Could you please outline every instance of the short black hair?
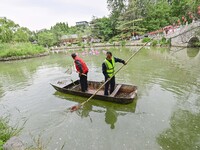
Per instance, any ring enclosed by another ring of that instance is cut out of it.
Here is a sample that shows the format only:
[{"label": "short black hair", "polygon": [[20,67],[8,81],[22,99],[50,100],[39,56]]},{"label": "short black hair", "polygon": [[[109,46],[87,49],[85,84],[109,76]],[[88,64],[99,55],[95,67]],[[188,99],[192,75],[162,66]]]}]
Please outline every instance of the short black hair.
[{"label": "short black hair", "polygon": [[109,51],[108,50],[106,54],[110,54],[112,57],[112,53]]},{"label": "short black hair", "polygon": [[77,55],[74,53],[71,54],[72,58],[75,58]]}]

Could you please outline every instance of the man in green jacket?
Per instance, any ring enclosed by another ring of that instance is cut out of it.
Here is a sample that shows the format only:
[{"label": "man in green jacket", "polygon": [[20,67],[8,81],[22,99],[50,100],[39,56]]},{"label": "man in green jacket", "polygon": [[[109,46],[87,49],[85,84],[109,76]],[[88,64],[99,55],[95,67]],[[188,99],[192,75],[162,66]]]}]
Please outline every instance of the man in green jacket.
[{"label": "man in green jacket", "polygon": [[108,94],[109,84],[110,86],[110,94],[114,91],[115,85],[115,76],[113,76],[115,71],[115,63],[118,62],[123,63],[124,65],[126,64],[124,60],[114,57],[112,57],[112,53],[108,51],[106,54],[106,58],[103,63],[102,66],[102,71],[105,77],[105,81],[107,81],[110,77],[111,79],[111,80],[105,84],[104,96],[105,95],[110,95]]}]

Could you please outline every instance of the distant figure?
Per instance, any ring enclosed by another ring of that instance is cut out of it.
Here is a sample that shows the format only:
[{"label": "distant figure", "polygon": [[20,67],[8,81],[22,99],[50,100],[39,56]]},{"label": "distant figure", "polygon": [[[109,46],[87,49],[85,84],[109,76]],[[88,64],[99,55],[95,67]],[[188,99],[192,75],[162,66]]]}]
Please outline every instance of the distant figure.
[{"label": "distant figure", "polygon": [[115,85],[115,76],[113,76],[115,71],[115,62],[119,62],[124,64],[124,65],[126,64],[124,60],[114,57],[112,57],[112,53],[111,52],[107,52],[106,54],[106,58],[103,63],[102,66],[102,71],[105,77],[105,81],[106,81],[110,78],[112,77],[112,78],[109,82],[108,81],[105,85],[104,95],[110,95],[108,94],[109,84],[110,86],[110,94],[114,91]]},{"label": "distant figure", "polygon": [[74,53],[71,54],[71,55],[74,60],[75,68],[76,66],[77,73],[79,73],[81,87],[81,91],[83,92],[86,92],[88,90],[88,86],[87,79],[88,68],[85,62]]}]

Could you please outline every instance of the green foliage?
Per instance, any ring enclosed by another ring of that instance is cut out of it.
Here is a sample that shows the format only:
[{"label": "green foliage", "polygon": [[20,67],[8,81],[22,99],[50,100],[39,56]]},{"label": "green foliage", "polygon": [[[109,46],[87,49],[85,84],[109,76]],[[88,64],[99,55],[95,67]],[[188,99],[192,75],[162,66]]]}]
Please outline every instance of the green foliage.
[{"label": "green foliage", "polygon": [[3,58],[15,56],[21,56],[34,55],[38,54],[43,53],[46,51],[42,46],[34,45],[30,43],[17,43],[13,44],[3,43],[5,44],[0,44],[0,58]]},{"label": "green foliage", "polygon": [[150,3],[147,7],[147,13],[144,20],[141,25],[145,28],[148,30],[146,31],[152,31],[157,30],[161,28],[170,24],[170,8],[169,4],[165,1],[166,2],[161,1],[155,4],[153,3]]},{"label": "green foliage", "polygon": [[113,22],[114,22],[113,37],[118,35],[121,36],[125,35],[129,35],[125,33],[129,33],[135,32],[141,34],[148,32],[154,31],[162,28],[168,25],[177,24],[178,19],[182,20],[181,19],[182,16],[186,16],[185,17],[189,23],[193,20],[189,17],[188,13],[191,12],[195,18],[199,17],[200,18],[197,14],[197,6],[199,6],[200,2],[200,0],[147,0],[128,0],[130,1],[124,0],[107,0],[108,6],[111,11],[110,18],[112,23]]},{"label": "green foliage", "polygon": [[0,141],[0,150],[3,150],[3,147],[4,143],[1,139]]},{"label": "green foliage", "polygon": [[13,22],[13,21],[6,18],[0,18],[0,42],[7,43],[15,41],[16,42],[28,42],[29,40],[30,35],[31,33],[29,29],[27,28],[21,27]]},{"label": "green foliage", "polygon": [[[106,41],[112,42],[126,39],[130,39],[134,32],[139,35],[160,29],[168,25],[177,24],[178,19],[182,21],[181,17],[184,16],[189,23],[193,20],[188,15],[189,11],[195,18],[200,18],[200,17],[197,13],[197,8],[200,4],[200,0],[107,0],[108,7],[110,11],[109,17],[97,18],[93,17],[92,21],[90,22],[91,26],[75,26],[69,27],[68,23],[62,22],[57,23],[48,30],[43,30],[36,32],[32,32],[25,28],[21,27],[13,22],[13,21],[6,18],[0,18],[0,42],[4,43],[19,42],[37,41],[38,44],[47,47],[52,46],[59,45],[62,36],[65,35],[77,34],[78,36],[77,42],[82,42],[82,36],[88,36],[101,39],[102,42]],[[160,41],[160,44],[165,44],[165,41]]]},{"label": "green foliage", "polygon": [[148,37],[146,37],[142,39],[142,43],[146,43],[151,41],[152,40]]},{"label": "green foliage", "polygon": [[101,18],[93,18],[92,23],[91,21],[92,27],[91,31],[93,36],[97,38],[103,39],[103,41],[108,41],[112,36],[113,38],[113,32],[111,20],[108,18],[105,17]]},{"label": "green foliage", "polygon": [[159,42],[160,46],[167,45],[169,45],[169,40],[165,39],[167,38],[162,37],[162,38]]},{"label": "green foliage", "polygon": [[153,40],[151,43],[151,46],[155,46],[159,43],[158,42],[157,40]]},{"label": "green foliage", "polygon": [[67,46],[69,46],[69,47],[73,45],[70,43],[68,43]]},{"label": "green foliage", "polygon": [[126,41],[124,40],[122,42],[121,40],[121,45],[123,48],[126,44]]},{"label": "green foliage", "polygon": [[3,148],[3,144],[9,139],[13,136],[17,135],[21,130],[21,129],[16,128],[18,127],[12,127],[8,125],[9,121],[8,118],[6,118],[0,117],[0,150],[4,149]]},{"label": "green foliage", "polygon": [[81,47],[84,48],[85,48],[85,44],[83,43],[81,43]]},{"label": "green foliage", "polygon": [[30,37],[31,31],[30,33],[29,29],[21,27],[22,28],[18,28],[17,30],[14,34],[13,40],[17,42],[28,42]]},{"label": "green foliage", "polygon": [[200,42],[197,42],[195,43],[194,44],[195,47],[200,47]]},{"label": "green foliage", "polygon": [[77,45],[80,46],[83,44],[80,42],[78,42]]},{"label": "green foliage", "polygon": [[43,31],[42,31],[37,34],[38,38],[38,44],[44,46],[48,47],[51,46],[55,45],[58,41],[57,42],[56,38],[55,34],[54,34],[51,32],[47,30]]}]

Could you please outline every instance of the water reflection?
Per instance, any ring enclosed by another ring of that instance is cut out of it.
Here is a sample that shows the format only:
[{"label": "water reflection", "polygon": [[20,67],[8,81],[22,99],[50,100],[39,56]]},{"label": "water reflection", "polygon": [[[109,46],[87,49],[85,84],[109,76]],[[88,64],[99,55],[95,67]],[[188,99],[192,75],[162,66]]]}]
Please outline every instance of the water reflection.
[{"label": "water reflection", "polygon": [[[56,54],[58,55],[52,55],[43,57],[28,59],[16,61],[0,62],[0,91],[12,91],[26,87],[32,84],[33,82],[34,77],[38,70],[44,70],[49,67],[60,67],[64,70],[63,68],[66,68],[66,65],[70,63],[72,58],[65,55]],[[59,56],[59,60],[58,58]]]},{"label": "water reflection", "polygon": [[162,132],[157,138],[158,143],[161,145],[162,149],[167,150],[175,150],[173,149],[180,150],[195,150],[200,149],[200,140],[199,142],[200,136],[200,113],[195,114],[188,111],[179,109],[173,114],[170,120],[170,128]]},{"label": "water reflection", "polygon": [[[35,135],[45,130],[44,141],[50,137],[54,137],[48,149],[58,149],[56,142],[62,138],[62,142],[66,142],[65,149],[134,149],[144,149],[155,150],[160,148],[160,145],[164,149],[191,149],[195,149],[198,143],[199,133],[199,116],[200,100],[199,102],[200,88],[200,52],[194,57],[189,57],[187,53],[187,49],[174,49],[177,51],[170,51],[166,48],[146,48],[139,53],[120,71],[116,77],[117,83],[124,83],[133,84],[138,86],[138,102],[136,99],[132,104],[126,105],[122,105],[100,101],[92,100],[85,104],[79,111],[72,113],[66,113],[66,109],[70,107],[86,100],[85,98],[62,94],[55,91],[49,84],[50,82],[57,81],[64,79],[70,82],[70,78],[74,80],[78,78],[76,72],[63,73],[74,63],[70,56],[63,54],[53,54],[46,57],[14,62],[0,63],[0,104],[6,106],[12,116],[12,122],[15,122],[16,118],[20,118],[20,115],[29,118],[26,125],[21,134],[26,143],[31,143],[27,139],[28,132],[30,131]],[[89,80],[102,81],[103,77],[101,70],[101,65],[106,56],[101,52],[97,55],[93,55],[77,52],[82,55],[84,54],[84,59],[88,64],[90,69],[89,76]],[[129,49],[113,49],[112,51],[114,56],[126,59],[140,47],[136,47]],[[17,113],[15,108],[18,108],[21,114]],[[5,112],[0,107],[0,113]],[[120,68],[120,65],[115,66]]]},{"label": "water reflection", "polygon": [[200,57],[200,51],[199,53],[200,49],[199,48],[195,48],[181,47],[171,47],[170,50],[170,54],[176,56],[180,58],[178,59],[189,59],[193,58]]},{"label": "water reflection", "polygon": [[113,129],[115,128],[115,125],[114,125],[117,121],[118,114],[117,113],[114,109],[110,108],[108,108],[106,109],[105,118],[105,122],[110,125],[110,128]]},{"label": "water reflection", "polygon": [[[111,129],[113,129],[115,128],[115,124],[117,121],[118,116],[124,116],[129,113],[134,113],[136,108],[137,100],[136,98],[133,102],[133,103],[125,105],[108,102],[97,100],[92,100],[84,105],[82,108],[77,111],[76,112],[77,115],[82,118],[87,118],[87,116],[90,120],[91,123],[93,120],[92,116],[90,115],[91,111],[93,113],[103,113],[105,118],[105,123],[109,125]],[[73,101],[79,103],[84,102],[82,101],[86,100],[85,98],[74,96],[57,92],[53,93],[56,97],[71,101]]]},{"label": "water reflection", "polygon": [[194,48],[187,48],[187,56],[191,58],[196,57],[199,53],[200,49]]}]

